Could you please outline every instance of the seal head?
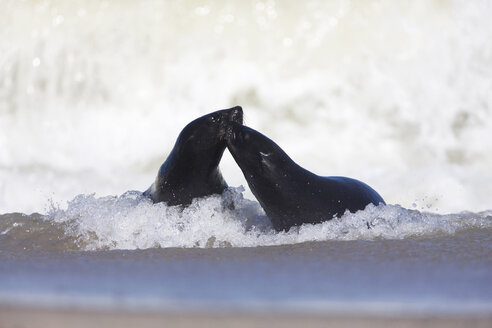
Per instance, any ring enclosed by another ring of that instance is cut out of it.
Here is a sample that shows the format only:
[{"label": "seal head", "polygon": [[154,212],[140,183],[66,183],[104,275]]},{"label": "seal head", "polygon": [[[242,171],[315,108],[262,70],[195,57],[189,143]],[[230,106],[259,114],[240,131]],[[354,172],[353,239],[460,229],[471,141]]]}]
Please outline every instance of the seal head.
[{"label": "seal head", "polygon": [[161,166],[155,181],[144,194],[152,199],[154,203],[165,202],[169,205],[188,205],[195,198],[222,193],[227,187],[218,166],[226,146],[226,130],[231,122],[242,123],[243,119],[243,112],[240,105],[232,108],[221,110],[208,114],[196,119],[185,126],[179,135],[173,148],[166,160]]}]

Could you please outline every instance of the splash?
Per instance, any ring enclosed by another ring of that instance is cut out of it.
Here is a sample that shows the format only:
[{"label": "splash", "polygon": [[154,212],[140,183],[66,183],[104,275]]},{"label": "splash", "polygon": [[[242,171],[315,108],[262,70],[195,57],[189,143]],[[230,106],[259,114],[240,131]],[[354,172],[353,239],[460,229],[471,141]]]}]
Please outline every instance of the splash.
[{"label": "splash", "polygon": [[86,249],[140,249],[158,247],[211,247],[244,246],[244,238],[270,230],[270,223],[257,203],[243,198],[242,194],[243,188],[230,188],[222,195],[216,195],[200,199],[195,199],[189,207],[176,206],[168,206],[164,203],[153,204],[150,200],[137,191],[130,191],[118,197],[112,196],[97,198],[94,194],[78,196],[68,203],[68,208],[64,210],[54,207],[45,218],[58,223],[70,222],[71,229],[69,233],[78,237],[80,243],[86,245]]},{"label": "splash", "polygon": [[87,195],[79,195],[69,202],[66,210],[54,205],[46,216],[4,215],[0,221],[0,242],[4,247],[45,250],[68,250],[79,249],[91,251],[98,250],[164,248],[174,247],[187,248],[249,247],[294,244],[306,242],[322,242],[336,240],[358,240],[401,239],[455,234],[461,231],[471,229],[492,229],[492,211],[476,213],[466,212],[444,215],[407,209],[397,205],[376,206],[368,205],[365,210],[354,213],[347,212],[343,217],[318,224],[307,224],[293,228],[288,232],[276,232],[258,203],[243,197],[244,187],[230,188],[222,194],[194,200],[189,207],[169,206],[163,203],[154,204],[138,192],[130,191],[120,196],[97,197],[93,194]]},{"label": "splash", "polygon": [[[128,189],[147,189],[184,125],[205,113],[239,104],[243,106],[247,124],[272,138],[299,164],[320,175],[338,175],[354,177],[371,185],[389,202],[411,207],[411,203],[426,197],[444,213],[455,213],[466,209],[475,212],[491,209],[492,179],[492,153],[488,139],[492,141],[492,20],[492,7],[488,1],[268,1],[252,5],[249,1],[204,5],[203,1],[99,2],[53,0],[49,1],[11,1],[0,10],[0,202],[0,213],[43,211],[48,196],[64,203],[78,194],[116,195]],[[231,185],[246,184],[239,170],[226,151],[221,167],[225,179]]]}]

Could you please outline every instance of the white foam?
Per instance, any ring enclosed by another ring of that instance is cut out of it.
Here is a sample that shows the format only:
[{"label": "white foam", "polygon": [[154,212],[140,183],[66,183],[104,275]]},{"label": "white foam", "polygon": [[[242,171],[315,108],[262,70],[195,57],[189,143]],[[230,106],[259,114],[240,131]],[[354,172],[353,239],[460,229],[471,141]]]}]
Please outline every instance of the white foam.
[{"label": "white foam", "polygon": [[[424,208],[429,202],[443,213],[454,213],[464,210],[476,212],[491,209],[492,125],[492,56],[492,6],[486,1],[457,1],[442,3],[438,1],[366,3],[362,2],[276,3],[266,11],[241,2],[209,8],[206,15],[194,1],[183,3],[166,2],[90,4],[82,0],[43,3],[15,2],[0,11],[0,54],[0,213],[43,211],[48,197],[60,202],[71,200],[77,194],[115,195],[131,189],[143,190],[149,186],[181,130],[188,122],[207,112],[235,105],[243,105],[247,124],[272,138],[303,166],[320,175],[341,175],[357,178],[373,186],[388,202],[410,207],[413,202]],[[229,185],[246,185],[233,160],[226,156],[220,166]]]},{"label": "white foam", "polygon": [[120,196],[111,196],[98,198],[93,195],[80,195],[69,202],[66,209],[53,207],[45,219],[58,223],[68,223],[66,233],[77,237],[87,250],[104,249],[141,249],[159,247],[246,247],[291,244],[313,241],[375,239],[399,239],[440,234],[453,234],[463,229],[492,227],[492,211],[481,213],[464,213],[449,215],[441,215],[410,210],[397,205],[376,206],[370,205],[363,211],[355,213],[347,213],[341,218],[314,225],[308,224],[293,228],[288,232],[276,233],[258,203],[245,199],[242,194],[244,188],[229,188],[222,196],[212,196],[201,199],[195,199],[192,204],[184,209],[178,206],[170,207],[162,203],[154,204],[138,192],[128,192]]}]

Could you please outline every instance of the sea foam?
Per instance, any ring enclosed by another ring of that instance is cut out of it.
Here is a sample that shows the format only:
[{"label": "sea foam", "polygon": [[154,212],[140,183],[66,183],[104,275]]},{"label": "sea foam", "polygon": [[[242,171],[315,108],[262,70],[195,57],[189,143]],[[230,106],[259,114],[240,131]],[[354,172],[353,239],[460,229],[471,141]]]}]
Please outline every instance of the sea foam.
[{"label": "sea foam", "polygon": [[[491,24],[492,6],[486,1],[385,1],[377,2],[329,1],[271,2],[262,9],[245,1],[204,7],[200,1],[178,2],[97,2],[56,0],[41,3],[15,1],[0,10],[0,141],[0,213],[19,212],[43,212],[48,197],[62,204],[80,194],[115,195],[131,189],[144,190],[150,185],[183,127],[193,119],[212,111],[237,105],[243,106],[246,124],[272,138],[300,165],[320,175],[337,175],[353,177],[371,185],[390,203],[397,203],[408,208],[415,202],[424,207],[429,204],[442,213],[454,213],[465,210],[476,212],[491,209],[492,125],[492,31]],[[226,150],[220,166],[228,185],[247,185],[239,169]]]},{"label": "sea foam", "polygon": [[354,213],[347,212],[341,218],[337,218],[318,224],[307,224],[293,228],[287,232],[276,232],[259,204],[243,197],[244,187],[228,188],[222,195],[216,195],[194,200],[189,207],[168,206],[164,203],[154,204],[139,192],[130,191],[120,196],[97,197],[93,194],[89,195],[79,195],[69,202],[66,210],[54,205],[44,219],[55,225],[64,224],[65,234],[75,237],[80,247],[87,250],[110,249],[142,249],[160,247],[247,247],[292,244],[314,241],[349,240],[401,239],[419,237],[430,237],[434,235],[453,234],[466,229],[485,228],[492,228],[492,211],[443,215],[407,209],[397,205],[368,205],[365,210]]}]

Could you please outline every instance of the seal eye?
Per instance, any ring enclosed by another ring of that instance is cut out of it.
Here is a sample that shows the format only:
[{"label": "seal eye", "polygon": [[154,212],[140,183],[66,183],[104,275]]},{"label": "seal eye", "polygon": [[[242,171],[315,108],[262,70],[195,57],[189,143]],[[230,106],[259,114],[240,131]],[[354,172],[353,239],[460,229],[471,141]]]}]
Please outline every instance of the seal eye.
[{"label": "seal eye", "polygon": [[218,116],[212,116],[208,118],[208,122],[211,123],[215,123],[219,120]]}]

